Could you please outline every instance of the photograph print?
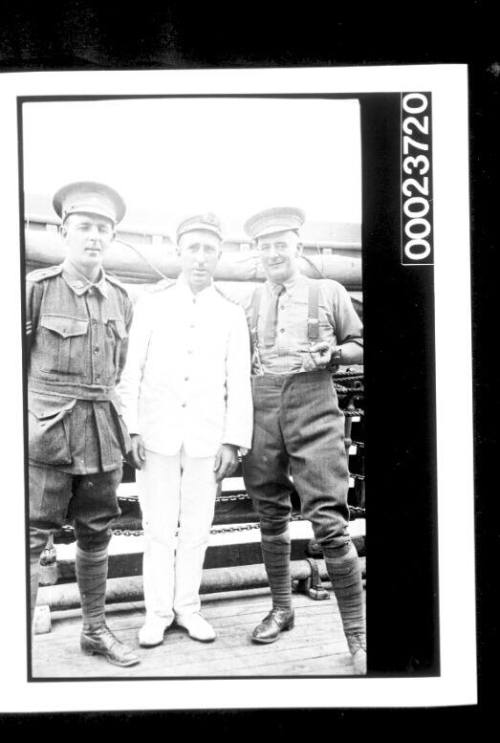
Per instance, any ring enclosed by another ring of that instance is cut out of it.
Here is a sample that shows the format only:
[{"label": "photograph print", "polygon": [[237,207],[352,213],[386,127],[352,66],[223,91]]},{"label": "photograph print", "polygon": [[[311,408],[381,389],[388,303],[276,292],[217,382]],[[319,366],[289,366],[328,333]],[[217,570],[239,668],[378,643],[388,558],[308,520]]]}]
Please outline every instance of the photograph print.
[{"label": "photograph print", "polygon": [[126,677],[283,677],[365,675],[367,651],[365,619],[366,555],[362,247],[362,155],[360,99],[162,97],[158,98],[27,100],[21,106],[26,324],[25,373],[28,426],[27,470],[30,607],[30,675],[32,679]]},{"label": "photograph print", "polygon": [[[6,254],[8,276],[20,275],[8,289],[18,310],[18,325],[6,325],[6,343],[17,343],[23,354],[5,367],[9,396],[11,487],[20,497],[6,500],[9,595],[22,614],[4,614],[5,635],[12,638],[10,709],[94,710],[277,707],[413,706],[473,702],[475,694],[474,568],[471,419],[466,69],[430,67],[256,71],[251,80],[225,72],[97,73],[23,76],[0,90],[6,130],[2,200],[6,207],[5,239],[20,249]],[[87,681],[77,701],[72,690]]]}]

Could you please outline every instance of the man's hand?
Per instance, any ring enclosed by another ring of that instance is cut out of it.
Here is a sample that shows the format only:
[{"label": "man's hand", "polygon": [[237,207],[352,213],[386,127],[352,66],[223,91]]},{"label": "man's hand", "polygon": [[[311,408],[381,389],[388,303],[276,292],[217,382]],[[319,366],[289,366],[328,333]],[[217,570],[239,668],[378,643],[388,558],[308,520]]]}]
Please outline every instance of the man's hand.
[{"label": "man's hand", "polygon": [[134,465],[137,469],[141,469],[146,459],[146,452],[142,436],[138,434],[131,434],[131,440],[132,444],[131,457]]},{"label": "man's hand", "polygon": [[237,447],[230,444],[222,444],[217,453],[215,458],[214,469],[216,480],[218,483],[225,477],[231,476],[234,472],[238,464]]},{"label": "man's hand", "polygon": [[330,361],[333,349],[332,345],[327,341],[319,341],[321,342],[314,343],[310,345],[309,352],[314,366],[311,368],[325,368]]}]

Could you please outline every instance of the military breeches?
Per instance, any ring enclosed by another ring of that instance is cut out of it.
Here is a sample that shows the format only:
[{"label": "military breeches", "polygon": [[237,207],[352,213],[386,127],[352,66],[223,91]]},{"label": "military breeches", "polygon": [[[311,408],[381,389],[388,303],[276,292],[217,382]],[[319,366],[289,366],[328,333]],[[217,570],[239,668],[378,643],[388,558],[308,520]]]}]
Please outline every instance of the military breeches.
[{"label": "military breeches", "polygon": [[253,377],[254,417],[254,430],[252,448],[243,461],[243,471],[246,487],[259,516],[263,534],[279,534],[286,530],[291,513],[291,494],[295,488],[300,498],[302,515],[311,522],[316,540],[323,546],[339,547],[349,542],[347,497],[349,480],[344,439],[344,416],[338,405],[336,392],[329,371],[321,371],[287,375],[266,375]]},{"label": "military breeches", "polygon": [[122,474],[121,467],[109,472],[84,475],[73,475],[48,466],[30,464],[29,471],[30,550],[33,556],[41,553],[51,532],[61,527],[66,520],[73,523],[76,539],[81,548],[88,551],[97,551],[108,545],[111,535],[110,522],[120,514],[116,493]]}]

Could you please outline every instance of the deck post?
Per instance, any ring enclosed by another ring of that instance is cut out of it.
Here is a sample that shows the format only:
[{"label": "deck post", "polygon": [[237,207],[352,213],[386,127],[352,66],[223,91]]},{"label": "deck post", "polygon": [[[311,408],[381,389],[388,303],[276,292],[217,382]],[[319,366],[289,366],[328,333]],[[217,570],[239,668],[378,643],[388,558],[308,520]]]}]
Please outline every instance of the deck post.
[{"label": "deck post", "polygon": [[[57,555],[53,535],[51,534],[43,551],[40,558],[39,586],[48,586],[55,585],[58,580],[58,574]],[[47,633],[51,631],[51,616],[49,604],[38,604],[35,608],[33,619],[33,631],[34,635]]]},{"label": "deck post", "polygon": [[39,585],[43,586],[56,584],[58,580],[58,575],[57,554],[53,535],[51,534],[44,549],[41,554],[40,559],[40,564]]}]

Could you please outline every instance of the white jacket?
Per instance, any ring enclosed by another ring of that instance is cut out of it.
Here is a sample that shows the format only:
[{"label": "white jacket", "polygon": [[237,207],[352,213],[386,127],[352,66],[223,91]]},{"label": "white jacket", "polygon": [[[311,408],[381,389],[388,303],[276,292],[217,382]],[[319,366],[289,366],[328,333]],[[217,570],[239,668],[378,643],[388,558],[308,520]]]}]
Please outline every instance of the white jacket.
[{"label": "white jacket", "polygon": [[242,448],[251,448],[253,414],[250,375],[250,342],[243,309],[226,298],[212,285],[194,295],[182,277],[173,285],[159,286],[137,301],[130,333],[127,360],[118,389],[123,408],[123,413],[129,432],[141,434],[147,449],[166,455],[175,455],[184,444],[186,453],[193,457],[214,456],[222,443],[234,444]]}]

